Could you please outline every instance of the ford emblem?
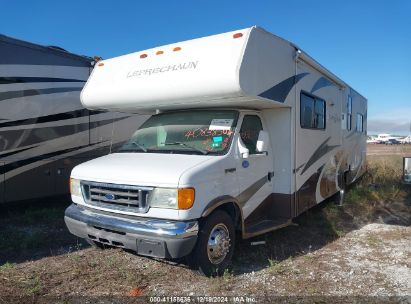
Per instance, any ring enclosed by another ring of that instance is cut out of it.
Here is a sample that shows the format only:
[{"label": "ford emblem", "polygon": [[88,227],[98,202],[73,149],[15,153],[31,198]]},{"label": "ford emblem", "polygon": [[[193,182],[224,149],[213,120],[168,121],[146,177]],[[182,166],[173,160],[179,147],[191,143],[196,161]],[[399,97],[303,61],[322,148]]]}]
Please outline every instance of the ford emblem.
[{"label": "ford emblem", "polygon": [[110,193],[106,194],[105,193],[105,198],[109,200],[114,200],[115,199],[115,195]]}]

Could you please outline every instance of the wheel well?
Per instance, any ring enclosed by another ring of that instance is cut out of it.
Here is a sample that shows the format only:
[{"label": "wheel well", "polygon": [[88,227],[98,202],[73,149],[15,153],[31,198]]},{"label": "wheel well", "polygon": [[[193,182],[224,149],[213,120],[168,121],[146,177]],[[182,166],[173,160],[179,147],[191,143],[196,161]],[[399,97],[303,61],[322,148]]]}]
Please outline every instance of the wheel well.
[{"label": "wheel well", "polygon": [[228,202],[218,206],[215,210],[214,208],[213,212],[217,210],[222,210],[226,212],[232,219],[236,230],[240,230],[242,229],[241,220],[241,212],[237,204],[236,204],[232,202]]}]

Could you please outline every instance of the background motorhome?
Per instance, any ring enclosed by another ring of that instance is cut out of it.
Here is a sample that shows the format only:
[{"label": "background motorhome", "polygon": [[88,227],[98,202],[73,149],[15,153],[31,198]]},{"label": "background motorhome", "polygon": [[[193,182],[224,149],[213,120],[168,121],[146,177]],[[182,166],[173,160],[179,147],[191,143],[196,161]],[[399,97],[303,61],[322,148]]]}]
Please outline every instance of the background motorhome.
[{"label": "background motorhome", "polygon": [[376,137],[377,136],[367,136],[367,144],[375,144],[379,143],[379,142]]},{"label": "background motorhome", "polygon": [[396,142],[400,143],[400,142],[403,138],[404,137],[392,135],[387,133],[382,133],[373,138],[377,141],[377,143],[383,144],[388,143],[386,144],[391,144]]},{"label": "background motorhome", "polygon": [[72,54],[58,47],[39,45],[0,35],[0,203],[69,193],[69,178],[71,170],[74,166],[88,159],[106,154],[129,136],[133,130],[141,124],[145,118],[141,116],[100,111],[89,111],[81,105],[79,95],[92,70],[94,62],[92,58]]},{"label": "background motorhome", "polygon": [[411,135],[409,135],[399,140],[401,142],[399,143],[406,144],[411,144]]}]

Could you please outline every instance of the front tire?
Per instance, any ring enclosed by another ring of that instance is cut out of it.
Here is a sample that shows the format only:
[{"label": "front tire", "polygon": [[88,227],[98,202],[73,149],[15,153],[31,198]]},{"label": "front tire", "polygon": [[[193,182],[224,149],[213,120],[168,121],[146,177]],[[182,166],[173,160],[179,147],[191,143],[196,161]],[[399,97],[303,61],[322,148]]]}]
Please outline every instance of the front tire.
[{"label": "front tire", "polygon": [[205,276],[221,276],[230,264],[234,249],[235,241],[235,231],[233,222],[230,216],[225,212],[221,210],[216,210],[201,223],[199,232],[197,242],[189,258],[189,262],[191,267],[198,270]]}]

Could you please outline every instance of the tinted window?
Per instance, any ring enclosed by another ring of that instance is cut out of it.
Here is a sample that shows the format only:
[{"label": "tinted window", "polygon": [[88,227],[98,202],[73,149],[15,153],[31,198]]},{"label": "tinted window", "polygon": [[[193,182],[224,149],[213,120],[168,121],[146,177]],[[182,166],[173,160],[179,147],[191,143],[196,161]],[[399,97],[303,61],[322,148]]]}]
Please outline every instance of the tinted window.
[{"label": "tinted window", "polygon": [[357,114],[356,129],[356,131],[362,133],[364,129],[363,126],[363,115],[359,114]]},{"label": "tinted window", "polygon": [[259,117],[254,115],[245,115],[242,124],[240,131],[240,136],[242,141],[249,151],[250,154],[254,154],[257,153],[256,150],[256,146],[259,134],[261,130],[263,130],[261,121]]},{"label": "tinted window", "polygon": [[352,97],[350,96],[348,96],[347,109],[347,130],[351,130],[352,126]]},{"label": "tinted window", "polygon": [[301,94],[301,127],[306,128],[314,128],[314,124],[313,115],[314,111],[313,110],[315,99],[307,95],[303,94]]},{"label": "tinted window", "polygon": [[314,124],[316,128],[323,129],[325,128],[325,101],[318,99],[315,102],[315,117]]},{"label": "tinted window", "polygon": [[325,101],[317,97],[313,96],[303,93],[301,93],[300,98],[300,124],[302,128],[321,129],[325,129],[325,113],[326,105]]}]

